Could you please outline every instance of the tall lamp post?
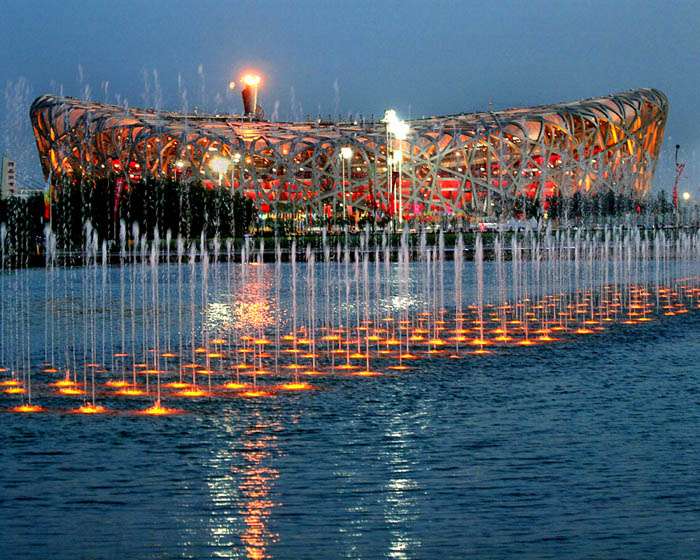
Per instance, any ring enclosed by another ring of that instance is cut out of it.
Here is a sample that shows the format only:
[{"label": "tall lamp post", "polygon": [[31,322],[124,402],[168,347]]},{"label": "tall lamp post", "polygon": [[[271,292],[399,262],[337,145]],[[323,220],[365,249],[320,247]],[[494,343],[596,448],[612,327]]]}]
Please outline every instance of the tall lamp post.
[{"label": "tall lamp post", "polygon": [[[403,222],[402,168],[403,155],[402,148],[402,143],[407,138],[410,128],[408,123],[398,118],[395,110],[390,109],[385,112],[384,118],[381,120],[386,124],[387,180],[388,190],[392,200],[392,208],[398,207],[398,221]],[[393,165],[396,164],[398,173],[398,189],[393,187]],[[393,139],[398,140],[398,147],[393,146]],[[392,153],[389,155],[390,148]]]},{"label": "tall lamp post", "polygon": [[350,161],[353,156],[353,152],[352,148],[348,146],[343,146],[340,151],[341,163],[341,176],[342,188],[343,206],[343,210],[344,222],[347,222],[346,197],[345,174],[345,164],[346,160],[350,165],[350,169],[351,167]]},{"label": "tall lamp post", "polygon": [[394,150],[394,159],[398,165],[398,190],[399,198],[398,202],[399,218],[399,222],[403,223],[403,196],[402,173],[403,152],[401,147],[404,140],[406,140],[409,130],[409,125],[404,121],[399,121],[394,131],[394,136],[399,143],[399,147]]},{"label": "tall lamp post", "polygon": [[234,153],[231,159],[232,163],[231,180],[231,194],[233,197],[235,190],[235,184],[236,164],[240,162],[241,158],[241,153]]}]

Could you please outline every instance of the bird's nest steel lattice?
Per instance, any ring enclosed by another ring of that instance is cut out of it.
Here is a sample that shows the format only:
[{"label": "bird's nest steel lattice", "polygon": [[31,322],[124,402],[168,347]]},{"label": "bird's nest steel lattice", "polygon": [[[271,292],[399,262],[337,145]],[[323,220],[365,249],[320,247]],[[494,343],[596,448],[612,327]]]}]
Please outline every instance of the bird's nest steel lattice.
[{"label": "bird's nest steel lattice", "polygon": [[[406,220],[441,215],[488,215],[491,206],[525,198],[541,202],[557,194],[592,193],[607,189],[642,197],[650,189],[668,112],[668,99],[656,89],[641,89],[594,99],[529,108],[416,119],[409,122],[410,132],[404,141],[393,139],[382,122],[268,122],[235,115],[192,115],[124,107],[51,96],[41,96],[31,106],[31,117],[44,174],[53,181],[72,176],[114,177],[128,183],[146,178],[201,180],[207,185],[241,189],[263,212],[332,216],[343,210],[351,217],[372,214],[376,217],[396,214],[399,207]],[[351,158],[340,157],[343,147],[353,148]]]}]

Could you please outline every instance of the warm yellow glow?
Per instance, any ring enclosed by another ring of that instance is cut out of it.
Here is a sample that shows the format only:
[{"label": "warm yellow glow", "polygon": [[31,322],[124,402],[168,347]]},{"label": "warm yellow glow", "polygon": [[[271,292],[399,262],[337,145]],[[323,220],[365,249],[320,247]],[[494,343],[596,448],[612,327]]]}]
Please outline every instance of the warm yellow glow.
[{"label": "warm yellow glow", "polygon": [[110,380],[105,383],[105,386],[112,388],[123,388],[129,386],[129,382],[122,380]]},{"label": "warm yellow glow", "polygon": [[107,410],[104,406],[98,405],[88,404],[84,404],[78,408],[73,411],[74,413],[81,414],[101,414],[107,412]]},{"label": "warm yellow glow", "polygon": [[314,386],[308,383],[304,382],[291,382],[280,385],[280,389],[294,391],[310,390],[314,388]]},{"label": "warm yellow glow", "polygon": [[209,396],[209,393],[197,387],[190,387],[173,394],[179,397],[196,398]]},{"label": "warm yellow glow", "polygon": [[169,382],[164,384],[163,387],[167,388],[176,389],[183,389],[189,387],[189,384],[185,382],[179,381],[175,381],[173,382]]},{"label": "warm yellow glow", "polygon": [[22,405],[16,406],[10,409],[11,412],[24,413],[36,413],[45,411],[44,407],[34,404],[24,404]]},{"label": "warm yellow glow", "polygon": [[231,381],[233,382],[228,382],[223,385],[224,390],[225,389],[232,390],[238,390],[246,388],[249,386],[248,384],[239,382],[235,382]]},{"label": "warm yellow glow", "polygon": [[5,386],[9,387],[13,386],[17,386],[22,385],[20,381],[16,379],[7,379],[9,380],[4,380],[0,382],[0,386]]},{"label": "warm yellow glow", "polygon": [[122,389],[116,392],[117,395],[122,396],[140,396],[145,395],[145,391],[134,386]]},{"label": "warm yellow glow", "polygon": [[81,395],[85,394],[85,391],[77,387],[69,386],[71,387],[61,387],[58,392],[59,394],[69,396],[74,396]]},{"label": "warm yellow glow", "polygon": [[362,371],[353,372],[352,375],[364,377],[372,377],[379,376],[382,374],[379,372],[367,370],[360,370]]},{"label": "warm yellow glow", "polygon": [[246,73],[241,80],[246,86],[255,86],[259,85],[261,81],[261,77],[257,74],[251,73]]},{"label": "warm yellow glow", "polygon": [[146,415],[159,416],[167,415],[180,414],[183,412],[182,410],[163,407],[160,402],[156,402],[151,406],[141,411],[140,410],[140,414]]},{"label": "warm yellow glow", "polygon": [[536,344],[536,342],[534,340],[530,339],[522,339],[517,342],[518,345],[525,346],[531,346]]},{"label": "warm yellow glow", "polygon": [[272,392],[259,389],[252,389],[239,393],[240,397],[241,396],[249,398],[268,397],[272,396]]},{"label": "warm yellow glow", "polygon": [[474,346],[482,346],[490,344],[490,341],[486,339],[480,338],[476,338],[472,340],[471,339],[470,344]]}]

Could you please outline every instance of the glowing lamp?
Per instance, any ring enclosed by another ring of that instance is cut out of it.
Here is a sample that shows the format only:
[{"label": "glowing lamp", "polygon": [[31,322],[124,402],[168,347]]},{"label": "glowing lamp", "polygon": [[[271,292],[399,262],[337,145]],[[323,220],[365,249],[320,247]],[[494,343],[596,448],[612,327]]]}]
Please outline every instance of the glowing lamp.
[{"label": "glowing lamp", "polygon": [[243,76],[242,81],[246,86],[257,86],[260,84],[261,78],[260,76],[256,74],[248,73]]},{"label": "glowing lamp", "polygon": [[212,158],[209,164],[210,168],[219,175],[225,174],[228,169],[229,165],[229,161],[225,158],[221,156],[217,156]]},{"label": "glowing lamp", "polygon": [[687,202],[690,198],[691,197],[690,192],[686,191],[682,193],[682,196],[683,200]]},{"label": "glowing lamp", "polygon": [[390,109],[385,111],[384,117],[381,122],[388,124],[386,125],[392,125],[390,124],[395,123],[399,120],[396,112],[394,109]]},{"label": "glowing lamp", "polygon": [[402,141],[406,139],[410,130],[408,123],[404,121],[399,121],[394,123],[390,131],[396,138],[398,140]]},{"label": "glowing lamp", "polygon": [[350,160],[353,156],[353,151],[351,147],[346,146],[341,148],[340,153],[341,157],[345,160]]}]

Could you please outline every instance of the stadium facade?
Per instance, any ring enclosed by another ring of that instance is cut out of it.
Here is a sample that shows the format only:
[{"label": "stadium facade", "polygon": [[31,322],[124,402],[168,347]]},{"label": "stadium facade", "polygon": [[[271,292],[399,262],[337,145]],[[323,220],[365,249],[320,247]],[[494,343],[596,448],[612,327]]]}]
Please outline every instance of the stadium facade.
[{"label": "stadium facade", "polygon": [[265,213],[324,217],[343,215],[352,220],[364,215],[400,217],[409,220],[448,215],[485,216],[497,208],[527,200],[546,205],[549,197],[601,192],[608,189],[640,199],[650,190],[668,112],[668,99],[656,89],[641,89],[593,99],[528,108],[410,120],[406,135],[393,134],[386,122],[268,122],[255,115],[192,115],[117,106],[53,96],[41,96],[31,106],[31,118],[44,175],[54,183],[87,176],[112,178],[126,184],[147,179],[201,180],[205,185],[239,189]]}]

